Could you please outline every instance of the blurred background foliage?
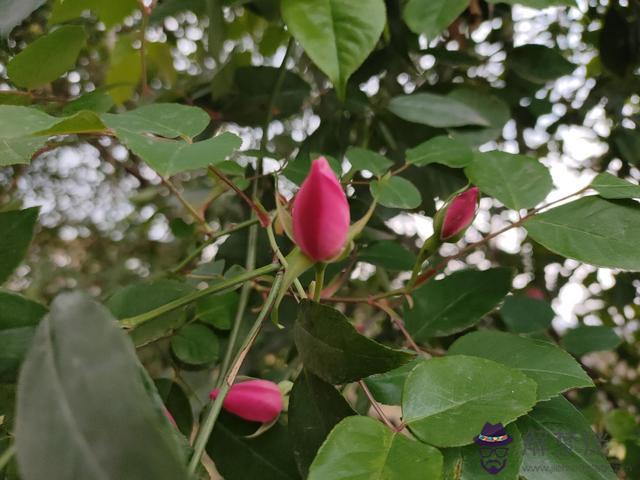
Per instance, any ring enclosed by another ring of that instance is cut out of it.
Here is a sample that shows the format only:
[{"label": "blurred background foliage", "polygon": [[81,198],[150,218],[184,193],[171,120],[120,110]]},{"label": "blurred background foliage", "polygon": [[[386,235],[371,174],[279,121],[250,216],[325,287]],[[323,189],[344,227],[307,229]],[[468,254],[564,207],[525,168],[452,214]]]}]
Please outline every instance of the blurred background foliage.
[{"label": "blurred background foliage", "polygon": [[[341,103],[327,78],[294,41],[279,97],[267,113],[278,70],[290,40],[276,0],[168,0],[144,4],[144,15],[137,1],[27,0],[23,7],[34,11],[23,22],[9,15],[0,22],[5,37],[0,48],[0,105],[35,105],[54,115],[86,108],[99,112],[118,111],[157,102],[175,102],[202,107],[212,119],[202,137],[226,130],[242,137],[242,151],[221,168],[241,189],[248,188],[257,156],[265,155],[265,172],[281,171],[280,190],[290,193],[308,169],[310,155],[320,152],[340,163],[352,145],[378,151],[401,167],[407,150],[446,131],[404,120],[386,109],[394,96],[424,91],[451,96],[485,113],[491,125],[448,129],[450,134],[484,150],[497,149],[536,156],[551,170],[555,189],[548,199],[557,199],[586,185],[600,171],[640,181],[640,134],[636,128],[640,109],[640,2],[634,0],[523,1],[498,3],[475,0],[439,35],[414,34],[403,18],[403,2],[387,0],[387,25],[375,49],[348,81],[346,101]],[[194,262],[181,266],[181,260],[201,246],[202,233],[159,176],[112,137],[67,137],[34,157],[30,165],[0,167],[1,209],[41,205],[41,215],[28,259],[15,273],[7,287],[45,304],[64,289],[86,289],[120,317],[140,313],[244,266],[248,231],[241,230],[204,247]],[[640,335],[638,325],[640,274],[593,267],[560,257],[527,239],[524,229],[516,229],[449,263],[448,272],[466,267],[510,266],[518,272],[513,281],[516,293],[501,310],[487,316],[481,324],[525,332],[531,308],[539,308],[540,327],[580,358],[599,388],[572,393],[572,399],[595,425],[623,479],[625,463],[638,462],[638,414],[640,410]],[[436,206],[468,182],[460,169],[434,164],[402,171],[421,192],[421,205],[407,213],[379,206],[358,248],[348,260],[330,267],[327,278],[345,277],[338,297],[361,297],[397,286],[408,274],[397,272],[399,257],[411,266],[417,247],[429,235]],[[183,392],[201,402],[232,319],[239,293],[230,291],[223,299],[169,315],[200,319],[189,329],[174,330],[183,320],[165,317],[164,324],[138,334],[139,355],[153,376],[175,380],[158,386],[169,401],[178,402],[176,422],[186,434],[193,420]],[[22,90],[8,79],[7,64],[12,57],[57,24],[82,25],[87,37],[75,67],[43,89]],[[225,183],[205,171],[178,174],[173,182],[216,230],[249,218],[247,206]],[[278,381],[290,380],[297,369],[289,331],[269,327],[248,359],[244,373]],[[517,219],[517,213],[486,197],[474,224],[457,246],[443,246],[439,255],[446,256]],[[384,340],[399,339],[382,312],[365,303],[341,304],[362,331]],[[366,210],[368,172],[360,172],[349,182],[359,201],[352,204],[354,219]],[[378,241],[392,241],[399,250],[392,261],[364,247]],[[260,233],[257,266],[270,262],[272,255],[265,234]],[[274,209],[272,177],[264,177],[261,203]],[[292,322],[296,307],[286,301],[279,316],[286,326]],[[448,347],[456,335],[428,344],[434,352]],[[257,285],[250,305],[259,306],[264,285]],[[202,338],[217,348],[191,348]],[[270,116],[266,143],[261,142],[265,119]],[[210,311],[227,312],[213,316],[215,325],[206,319]],[[527,304],[533,298],[546,303]]]}]

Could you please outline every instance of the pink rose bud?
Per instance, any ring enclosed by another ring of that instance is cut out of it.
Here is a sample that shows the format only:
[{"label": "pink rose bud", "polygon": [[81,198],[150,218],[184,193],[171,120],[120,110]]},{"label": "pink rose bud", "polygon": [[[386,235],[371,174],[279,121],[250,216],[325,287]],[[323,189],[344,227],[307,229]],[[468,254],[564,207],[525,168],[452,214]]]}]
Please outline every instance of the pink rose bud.
[{"label": "pink rose bud", "polygon": [[479,191],[477,187],[472,187],[454,198],[446,208],[440,236],[441,240],[449,240],[462,234],[467,229],[474,219],[478,202]]},{"label": "pink rose bud", "polygon": [[[283,408],[283,399],[282,394],[277,384],[266,380],[249,380],[233,385],[229,391],[223,403],[223,408],[229,412],[234,414],[246,420],[264,423],[268,423],[277,418]],[[215,399],[219,393],[219,389],[215,389],[210,394],[211,399]]]},{"label": "pink rose bud", "polygon": [[530,298],[540,300],[544,300],[545,298],[545,294],[540,288],[536,287],[529,287],[525,292],[526,296]]},{"label": "pink rose bud", "polygon": [[350,225],[350,212],[346,196],[337,178],[324,157],[320,157],[312,162],[311,169],[294,200],[292,211],[293,234],[295,242],[306,255],[316,261],[325,261],[337,255],[344,247]]}]

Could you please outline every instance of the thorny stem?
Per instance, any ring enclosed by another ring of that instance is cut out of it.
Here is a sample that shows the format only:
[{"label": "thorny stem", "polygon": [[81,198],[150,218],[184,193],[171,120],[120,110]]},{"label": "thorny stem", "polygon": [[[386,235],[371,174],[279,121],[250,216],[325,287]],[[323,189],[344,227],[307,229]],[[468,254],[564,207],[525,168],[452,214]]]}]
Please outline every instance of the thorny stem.
[{"label": "thorny stem", "polygon": [[262,325],[275,301],[282,279],[282,274],[278,274],[267,298],[257,318],[239,350],[235,355],[229,372],[224,375],[225,380],[219,387],[220,389],[218,395],[211,405],[197,434],[194,444],[194,452],[189,463],[189,472],[193,473],[200,461],[207,443],[218,417],[227,394],[234,382],[240,368],[248,352],[251,348],[257,337]]}]

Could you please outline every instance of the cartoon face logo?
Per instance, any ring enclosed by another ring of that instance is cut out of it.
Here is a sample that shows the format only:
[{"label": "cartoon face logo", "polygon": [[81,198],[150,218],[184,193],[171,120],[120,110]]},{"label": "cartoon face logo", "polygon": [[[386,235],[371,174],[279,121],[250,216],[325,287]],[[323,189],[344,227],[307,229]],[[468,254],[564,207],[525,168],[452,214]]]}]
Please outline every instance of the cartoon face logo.
[{"label": "cartoon face logo", "polygon": [[495,475],[502,471],[506,467],[508,454],[508,444],[512,442],[512,438],[507,434],[502,424],[498,423],[494,425],[490,423],[485,423],[481,433],[474,440],[479,446],[480,461],[482,468],[490,474]]}]

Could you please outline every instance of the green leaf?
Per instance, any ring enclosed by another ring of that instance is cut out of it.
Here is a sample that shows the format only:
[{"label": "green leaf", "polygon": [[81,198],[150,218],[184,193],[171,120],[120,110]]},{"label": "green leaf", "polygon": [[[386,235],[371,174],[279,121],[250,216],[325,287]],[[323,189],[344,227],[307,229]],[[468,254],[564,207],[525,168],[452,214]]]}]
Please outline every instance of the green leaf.
[{"label": "green leaf", "polygon": [[529,411],[536,402],[536,383],[520,372],[489,360],[461,355],[455,355],[427,360],[414,368],[407,378],[402,397],[403,420],[420,440],[439,447],[463,446],[471,443],[487,422],[506,425]]},{"label": "green leaf", "polygon": [[34,207],[23,210],[16,210],[0,212],[0,231],[2,234],[0,237],[0,284],[6,281],[16,267],[21,263],[27,252],[29,246],[33,237],[34,227],[38,217],[39,207]]},{"label": "green leaf", "polygon": [[53,117],[38,109],[29,107],[8,105],[0,105],[0,138],[15,138],[28,136],[39,130],[48,128],[56,123],[60,119]]},{"label": "green leaf", "polygon": [[121,141],[136,154],[140,157],[162,176],[171,176],[177,173],[203,168],[220,163],[241,146],[241,139],[232,133],[226,132],[208,139],[194,143],[148,136],[132,132],[118,127],[116,134]]},{"label": "green leaf", "polygon": [[25,479],[46,478],[152,478],[156,480],[172,480],[188,477],[173,439],[162,426],[143,384],[135,352],[127,338],[106,310],[83,294],[69,293],[58,296],[53,302],[50,314],[41,321],[20,374],[17,396],[16,436],[17,456],[21,474]]},{"label": "green leaf", "polygon": [[365,262],[394,271],[411,270],[415,264],[416,258],[415,254],[408,250],[403,246],[395,241],[387,240],[371,244],[358,252],[358,259]]},{"label": "green leaf", "polygon": [[402,393],[407,376],[416,365],[420,364],[422,360],[417,358],[412,361],[393,370],[379,374],[374,375],[367,377],[364,381],[375,399],[379,402],[388,405],[400,405]]},{"label": "green leaf", "polygon": [[464,330],[472,326],[490,312],[495,309],[511,288],[512,271],[507,268],[496,268],[484,271],[464,270],[455,272],[441,280],[431,280],[414,292],[414,308],[405,307],[404,314],[407,329],[412,335],[416,341],[425,341],[431,337],[447,336]]},{"label": "green leaf", "polygon": [[392,113],[405,120],[434,127],[441,128],[469,125],[490,126],[489,120],[461,101],[448,96],[426,93],[415,93],[417,94],[399,96],[392,99],[388,108]]},{"label": "green leaf", "polygon": [[622,127],[617,127],[611,133],[611,139],[617,153],[621,159],[628,163],[636,165],[640,165],[640,133],[635,130]]},{"label": "green leaf", "polygon": [[372,196],[382,205],[390,208],[409,209],[417,208],[421,204],[422,200],[421,194],[415,186],[409,181],[401,177],[395,176],[379,180],[375,180],[370,183],[370,191]]},{"label": "green leaf", "polygon": [[548,249],[560,255],[594,265],[604,267],[618,268],[640,272],[640,256],[638,256],[638,238],[640,238],[640,206],[632,200],[605,200],[596,196],[589,196],[557,207],[529,219],[524,225],[531,237]]},{"label": "green leaf", "polygon": [[350,480],[354,479],[381,480],[419,480],[440,478],[443,459],[439,451],[432,447],[410,439],[399,433],[392,431],[380,422],[369,417],[355,416],[344,419],[336,426],[320,449],[310,469],[308,480]]},{"label": "green leaf", "polygon": [[511,117],[511,113],[508,105],[498,97],[492,94],[490,90],[461,87],[454,90],[449,93],[449,97],[463,103],[468,107],[471,108],[488,121],[489,125],[485,128],[471,127],[451,129],[448,132],[456,139],[463,141],[472,146],[478,146],[501,137],[503,128],[506,123]]},{"label": "green leaf", "polygon": [[280,5],[282,16],[290,32],[300,43],[311,60],[327,75],[334,85],[339,98],[345,99],[347,80],[372,52],[384,28],[386,20],[385,4],[383,0],[282,0]]},{"label": "green leaf", "polygon": [[481,331],[470,333],[455,341],[449,349],[448,353],[452,355],[460,354],[485,358],[491,360],[520,371],[535,381],[538,385],[537,392],[538,401],[547,400],[569,389],[594,386],[593,382],[571,355],[549,342],[537,340],[503,332],[491,331]]},{"label": "green leaf", "polygon": [[468,2],[464,0],[409,0],[403,12],[403,17],[408,26],[414,33],[423,34],[430,40],[434,39],[441,34],[443,30],[449,26],[468,6]]},{"label": "green leaf", "polygon": [[635,439],[640,438],[640,427],[636,418],[632,413],[626,410],[618,409],[607,412],[604,418],[604,424],[607,431],[615,439],[622,442]]},{"label": "green leaf", "polygon": [[107,126],[117,131],[121,130],[126,132],[139,134],[148,133],[167,138],[186,137],[193,138],[204,130],[210,122],[210,117],[204,110],[199,108],[175,103],[156,103],[137,108],[120,114],[103,114],[102,118]]},{"label": "green leaf", "polygon": [[135,0],[110,0],[108,3],[101,0],[55,0],[49,21],[51,24],[67,22],[81,16],[84,11],[89,10],[95,13],[108,29],[117,24],[122,22],[126,16],[130,15],[139,6]]},{"label": "green leaf", "polygon": [[85,110],[76,113],[70,116],[60,120],[55,124],[43,130],[34,133],[34,135],[49,136],[103,132],[107,128],[98,115],[91,111]]},{"label": "green leaf", "polygon": [[85,45],[86,41],[86,35],[82,26],[69,25],[58,28],[45,36],[38,38],[7,63],[7,74],[13,83],[24,88],[31,89],[48,84],[75,66],[78,55]]},{"label": "green leaf", "polygon": [[406,163],[413,164],[419,166],[423,166],[436,163],[448,166],[454,168],[462,168],[470,164],[473,159],[473,152],[467,144],[459,140],[448,137],[443,135],[434,137],[411,149],[407,150],[406,155]]},{"label": "green leaf", "polygon": [[[138,315],[154,309],[188,294],[195,290],[191,285],[177,281],[164,279],[150,282],[129,285],[118,290],[107,300],[106,305],[117,319],[122,319]],[[186,313],[184,309],[179,309],[160,316],[141,325],[131,331],[131,336],[136,346],[141,346],[168,335],[183,325],[186,320]]]},{"label": "green leaf", "polygon": [[530,82],[538,84],[543,84],[547,82],[572,73],[576,66],[564,58],[558,50],[541,45],[535,44],[527,44],[513,49],[508,58],[508,63],[513,71],[522,78]]},{"label": "green leaf", "polygon": [[230,330],[237,308],[239,297],[235,291],[222,294],[208,296],[201,299],[196,302],[196,317],[201,321],[222,330]]},{"label": "green leaf", "polygon": [[389,371],[411,360],[412,354],[392,349],[360,335],[339,310],[304,299],[299,306],[298,315],[294,330],[295,342],[305,368],[329,383],[342,384],[358,380],[374,374]]},{"label": "green leaf", "polygon": [[275,423],[271,428],[259,436],[248,438],[259,428],[259,424],[245,421],[223,411],[218,420],[205,450],[214,462],[217,469],[225,480],[245,480],[249,479],[272,480],[296,480],[300,479],[291,451],[291,445],[287,429],[279,422]]},{"label": "green leaf", "polygon": [[176,334],[172,337],[171,344],[172,351],[178,360],[186,364],[199,366],[209,364],[213,362],[218,358],[219,352],[219,344],[218,339],[214,332],[205,325],[197,323],[191,323],[180,328]]},{"label": "green leaf", "polygon": [[98,113],[104,113],[110,110],[114,106],[114,102],[111,96],[107,93],[108,89],[101,88],[85,94],[65,104],[62,111],[64,115],[72,115],[81,111],[86,110]]},{"label": "green leaf", "polygon": [[600,446],[587,420],[564,397],[560,396],[551,400],[539,403],[530,414],[520,419],[517,424],[526,445],[521,472],[529,480],[616,480],[616,476],[601,451]]},{"label": "green leaf", "polygon": [[121,105],[128,100],[134,95],[135,90],[141,79],[142,71],[139,51],[133,48],[132,43],[135,40],[130,36],[121,34],[117,38],[115,45],[111,53],[109,65],[108,65],[104,84],[111,87],[108,92],[117,105]]},{"label": "green leaf", "polygon": [[531,298],[526,295],[520,294],[516,294],[507,297],[500,310],[501,317],[510,330],[516,333],[531,333],[543,331],[549,327],[555,315],[555,313],[547,301]]},{"label": "green leaf", "polygon": [[542,201],[551,190],[553,186],[551,176],[547,168],[535,159],[527,156],[497,151],[482,153],[475,153],[472,164],[465,168],[465,173],[471,182],[479,187],[482,192],[492,196],[508,207],[516,210],[533,207]]},{"label": "green leaf", "polygon": [[154,384],[161,399],[174,420],[177,427],[188,439],[192,431],[193,421],[193,415],[189,399],[179,384],[169,379],[163,378],[159,379],[154,379]]},{"label": "green leaf", "polygon": [[500,3],[504,3],[513,5],[517,4],[532,8],[541,9],[547,8],[552,6],[556,6],[560,5],[565,6],[575,6],[576,4],[575,0],[487,0],[488,2],[493,4]]},{"label": "green leaf", "polygon": [[[481,458],[481,447],[475,444],[460,448],[461,447],[443,450],[444,458],[444,471],[443,480],[518,480],[524,448],[521,434],[514,423],[505,427],[506,432],[513,441],[505,447],[509,448],[506,457],[506,466],[497,474],[490,474],[482,467]],[[494,458],[497,454],[493,454]]]},{"label": "green leaf", "polygon": [[344,418],[356,414],[341,394],[331,385],[323,381],[303,368],[296,380],[290,394],[288,413],[288,425],[294,456],[301,474],[306,479],[309,468],[318,450],[333,428]]},{"label": "green leaf", "polygon": [[0,0],[0,11],[2,12],[2,16],[0,16],[0,37],[4,37],[8,35],[14,27],[18,25],[39,7],[45,3],[45,0]]},{"label": "green leaf", "polygon": [[591,352],[615,350],[622,342],[621,338],[617,335],[613,329],[605,326],[590,326],[582,325],[576,328],[568,330],[562,338],[562,344],[564,348],[575,356],[579,357]]},{"label": "green leaf", "polygon": [[0,138],[0,166],[7,166],[17,164],[29,164],[34,154],[46,144],[47,137],[22,137],[20,138]]},{"label": "green leaf", "polygon": [[30,344],[37,324],[48,310],[40,304],[19,295],[0,290],[0,343],[2,347],[0,351],[0,382],[12,382],[16,380],[18,369]]},{"label": "green leaf", "polygon": [[379,177],[386,173],[393,164],[393,162],[384,156],[376,152],[362,148],[356,147],[350,147],[347,151],[345,155],[352,167],[352,171],[358,171],[367,170]]},{"label": "green leaf", "polygon": [[603,198],[610,199],[639,198],[640,196],[640,186],[619,178],[611,174],[604,172],[606,173],[601,173],[595,177],[590,186],[596,190]]}]

